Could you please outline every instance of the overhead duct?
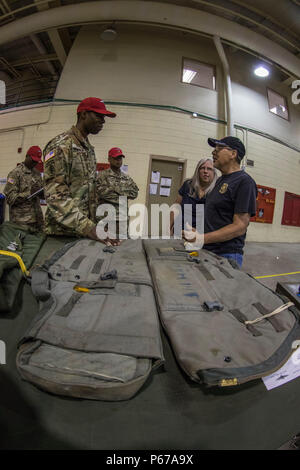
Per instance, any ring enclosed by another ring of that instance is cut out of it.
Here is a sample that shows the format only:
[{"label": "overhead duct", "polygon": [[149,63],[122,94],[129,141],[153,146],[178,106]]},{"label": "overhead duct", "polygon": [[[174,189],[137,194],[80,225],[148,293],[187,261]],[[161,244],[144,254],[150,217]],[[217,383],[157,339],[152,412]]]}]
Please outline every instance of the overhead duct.
[{"label": "overhead duct", "polygon": [[11,22],[1,27],[0,34],[0,45],[38,32],[75,25],[88,24],[103,22],[109,23],[113,21],[119,21],[131,23],[144,23],[176,28],[182,30],[203,33],[213,36],[217,35],[234,44],[242,46],[255,52],[259,55],[267,58],[287,70],[292,74],[300,78],[300,60],[287,50],[261,35],[233,22],[217,16],[190,8],[156,2],[148,2],[133,0],[91,2],[68,5],[39,12]]},{"label": "overhead duct", "polygon": [[227,129],[227,135],[234,136],[235,133],[233,119],[233,105],[232,90],[230,73],[229,66],[223,46],[221,42],[220,37],[214,35],[214,42],[222,64],[224,75],[224,82],[226,101],[226,107]]}]

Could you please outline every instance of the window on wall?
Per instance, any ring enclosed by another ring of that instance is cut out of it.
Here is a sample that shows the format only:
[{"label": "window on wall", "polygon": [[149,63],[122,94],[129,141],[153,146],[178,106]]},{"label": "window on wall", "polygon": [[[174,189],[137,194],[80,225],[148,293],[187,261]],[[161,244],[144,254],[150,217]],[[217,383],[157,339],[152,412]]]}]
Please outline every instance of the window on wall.
[{"label": "window on wall", "polygon": [[300,227],[300,195],[292,194],[294,193],[285,192],[284,208],[283,211],[282,220],[281,224],[286,225]]},{"label": "window on wall", "polygon": [[289,120],[288,108],[287,105],[286,98],[275,92],[273,90],[267,89],[267,91],[269,107],[270,112],[271,112],[287,120]]},{"label": "window on wall", "polygon": [[216,89],[216,81],[215,66],[207,64],[191,59],[183,58],[182,77],[182,82],[214,90]]}]

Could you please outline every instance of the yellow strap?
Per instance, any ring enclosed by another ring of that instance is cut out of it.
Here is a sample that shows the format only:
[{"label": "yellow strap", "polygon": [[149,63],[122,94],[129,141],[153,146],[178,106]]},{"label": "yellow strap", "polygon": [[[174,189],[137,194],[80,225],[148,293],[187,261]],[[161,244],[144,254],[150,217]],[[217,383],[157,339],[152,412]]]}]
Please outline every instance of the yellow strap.
[{"label": "yellow strap", "polygon": [[87,293],[91,291],[87,288],[82,287],[78,286],[76,286],[75,285],[74,290],[78,292],[82,292]]},{"label": "yellow strap", "polygon": [[194,257],[198,257],[199,253],[196,251],[192,251],[194,252],[190,252],[189,255]]},{"label": "yellow strap", "polygon": [[298,274],[300,273],[300,271],[295,272],[285,273],[272,275],[256,276],[255,279],[259,279],[272,277],[285,276],[291,275]]},{"label": "yellow strap", "polygon": [[29,271],[27,271],[26,267],[21,257],[17,254],[10,251],[0,250],[0,255],[3,255],[12,257],[16,259],[19,263],[20,267],[22,271],[25,276],[29,276]]}]

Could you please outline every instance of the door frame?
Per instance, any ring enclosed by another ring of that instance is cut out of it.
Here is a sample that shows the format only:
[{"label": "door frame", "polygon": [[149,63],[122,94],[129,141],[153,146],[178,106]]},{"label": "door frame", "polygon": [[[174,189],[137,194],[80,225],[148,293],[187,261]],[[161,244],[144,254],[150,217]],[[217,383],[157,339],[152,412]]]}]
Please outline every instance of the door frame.
[{"label": "door frame", "polygon": [[148,211],[149,197],[149,186],[151,181],[151,177],[152,161],[154,160],[169,161],[175,163],[182,164],[183,166],[181,184],[181,186],[186,178],[187,159],[185,159],[177,157],[172,157],[160,155],[150,155],[148,170],[147,186],[146,193],[146,206]]}]

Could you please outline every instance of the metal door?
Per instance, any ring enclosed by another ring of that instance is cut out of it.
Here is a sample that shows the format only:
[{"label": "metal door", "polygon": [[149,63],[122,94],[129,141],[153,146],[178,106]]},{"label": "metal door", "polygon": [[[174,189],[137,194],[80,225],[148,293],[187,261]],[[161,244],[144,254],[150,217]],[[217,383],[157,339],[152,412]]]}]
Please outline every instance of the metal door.
[{"label": "metal door", "polygon": [[[184,181],[186,168],[186,160],[169,157],[151,157],[148,180],[147,197],[148,221],[148,235],[151,236],[151,211],[157,211],[159,206],[165,204],[170,207],[175,201],[178,195],[178,191]],[[162,236],[162,211],[159,216],[159,236]]]}]

